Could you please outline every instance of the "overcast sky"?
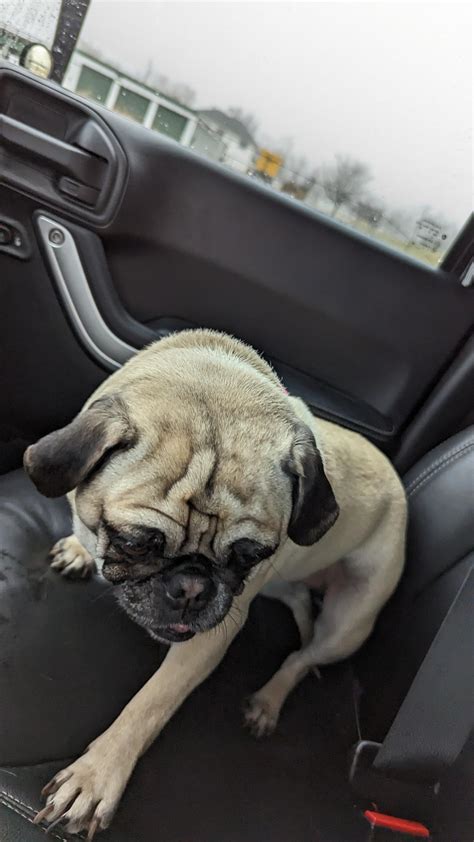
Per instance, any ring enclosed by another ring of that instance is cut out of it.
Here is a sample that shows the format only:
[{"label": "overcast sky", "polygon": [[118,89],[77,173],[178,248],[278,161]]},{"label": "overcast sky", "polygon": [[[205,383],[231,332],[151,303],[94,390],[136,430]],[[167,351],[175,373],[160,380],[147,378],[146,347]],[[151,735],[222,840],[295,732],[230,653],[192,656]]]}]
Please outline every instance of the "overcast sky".
[{"label": "overcast sky", "polygon": [[238,106],[254,114],[260,127],[256,139],[268,143],[292,136],[296,153],[306,156],[314,166],[330,162],[336,153],[352,155],[368,163],[374,173],[371,190],[392,207],[418,208],[424,205],[443,212],[451,221],[461,225],[472,208],[472,11],[469,3],[224,2],[142,2],[138,0],[92,0],[81,39],[132,73],[142,74],[152,60],[154,71],[195,88],[197,106],[225,108]]}]

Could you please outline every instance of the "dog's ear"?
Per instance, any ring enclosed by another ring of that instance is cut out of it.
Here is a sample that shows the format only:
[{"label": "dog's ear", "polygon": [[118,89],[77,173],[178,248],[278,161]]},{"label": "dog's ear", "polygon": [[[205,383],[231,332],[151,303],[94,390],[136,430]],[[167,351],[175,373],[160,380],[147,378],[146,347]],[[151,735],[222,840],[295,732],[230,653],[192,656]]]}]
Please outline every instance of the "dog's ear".
[{"label": "dog's ear", "polygon": [[307,546],[314,544],[328,531],[335,522],[339,514],[339,508],[330,484],[324,470],[324,466],[313,435],[308,426],[301,424],[297,430],[289,459],[285,462],[285,471],[291,474],[293,485],[293,506],[288,528],[288,534],[292,541],[298,545]]},{"label": "dog's ear", "polygon": [[87,409],[82,412],[67,426],[46,436],[27,449],[24,455],[24,466],[31,479],[41,493],[48,497],[59,497],[75,488],[85,479],[104,457],[108,456],[113,449],[125,447],[132,443],[134,435],[123,401],[119,397],[111,396],[98,399]]}]

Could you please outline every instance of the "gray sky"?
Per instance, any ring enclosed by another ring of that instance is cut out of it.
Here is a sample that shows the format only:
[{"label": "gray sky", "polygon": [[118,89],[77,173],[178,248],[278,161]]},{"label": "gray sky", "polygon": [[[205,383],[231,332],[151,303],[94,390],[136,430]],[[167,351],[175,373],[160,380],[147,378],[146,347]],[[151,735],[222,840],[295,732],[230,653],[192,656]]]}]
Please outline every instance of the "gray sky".
[{"label": "gray sky", "polygon": [[374,175],[370,190],[392,207],[429,207],[443,212],[450,221],[460,225],[472,209],[473,179],[472,144],[472,9],[469,3],[253,2],[142,2],[138,0],[92,0],[81,41],[98,48],[105,57],[138,76],[152,60],[154,71],[195,88],[197,106],[227,108],[235,105],[255,114],[259,124],[258,141],[293,137],[295,152],[308,158],[314,166],[329,162],[336,153],[348,154],[369,163]]}]

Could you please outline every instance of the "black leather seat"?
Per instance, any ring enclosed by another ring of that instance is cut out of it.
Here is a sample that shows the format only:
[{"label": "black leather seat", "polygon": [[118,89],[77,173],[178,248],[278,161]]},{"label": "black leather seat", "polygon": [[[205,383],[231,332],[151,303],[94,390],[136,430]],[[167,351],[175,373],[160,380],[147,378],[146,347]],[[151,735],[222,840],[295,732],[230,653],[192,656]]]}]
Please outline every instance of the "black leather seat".
[{"label": "black leather seat", "polygon": [[[267,741],[257,742],[242,729],[240,709],[242,699],[267,680],[288,652],[299,644],[292,618],[282,605],[259,597],[253,605],[249,621],[215,674],[189,698],[138,766],[112,825],[100,838],[117,842],[310,842],[349,842],[368,839],[368,828],[347,782],[346,751],[357,738],[353,666],[351,662],[324,669],[322,681],[308,676],[287,703],[277,733]],[[0,477],[0,833],[2,840],[36,840],[45,834],[30,821],[40,806],[39,792],[44,783],[101,732],[154,670],[165,653],[119,611],[107,585],[101,581],[67,582],[48,569],[47,554],[53,542],[70,531],[67,502],[42,499],[21,470]],[[468,564],[472,564],[474,508],[474,431],[471,427],[427,455],[406,479],[411,511],[408,566],[398,599],[407,609],[406,623],[413,623],[416,643],[410,676],[428,646],[450,604],[450,596]],[[363,722],[366,737],[378,738],[393,714],[387,702],[388,714],[380,720],[366,704]],[[390,640],[391,606],[381,624],[380,639]],[[391,693],[392,706],[406,688],[407,670]],[[69,836],[57,825],[50,836],[65,841]]]},{"label": "black leather seat", "polygon": [[[365,663],[364,686],[373,690],[366,694],[362,725],[368,727],[373,738],[382,739],[431,643],[474,561],[474,428],[472,426],[427,453],[404,477],[410,512],[406,569],[395,597],[383,612],[377,631],[363,655]],[[378,704],[376,686],[380,687],[382,682],[384,690],[384,706]],[[366,673],[371,670],[372,678]]]}]

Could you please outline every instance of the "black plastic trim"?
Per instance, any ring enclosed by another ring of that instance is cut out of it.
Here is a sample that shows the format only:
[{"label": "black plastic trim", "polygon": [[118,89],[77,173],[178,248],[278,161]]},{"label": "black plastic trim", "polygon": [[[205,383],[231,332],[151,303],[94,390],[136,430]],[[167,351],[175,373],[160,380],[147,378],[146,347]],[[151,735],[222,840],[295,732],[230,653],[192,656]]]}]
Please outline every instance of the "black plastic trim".
[{"label": "black plastic trim", "polygon": [[441,261],[440,268],[445,271],[455,275],[461,279],[474,258],[474,214],[470,214],[465,224],[453,242]]},{"label": "black plastic trim", "polygon": [[451,435],[473,407],[474,383],[474,335],[471,335],[433,390],[403,435],[400,445],[394,456],[394,464],[401,473],[405,473],[425,453]]},{"label": "black plastic trim", "polygon": [[[0,245],[0,253],[8,254],[14,257],[25,260],[29,259],[31,255],[31,244],[26,229],[23,224],[9,216],[7,216],[2,212],[0,216],[0,224],[4,224],[11,229],[12,237],[11,242]],[[17,234],[20,239],[20,244],[15,243]]]},{"label": "black plastic trim", "polygon": [[[105,121],[80,98],[71,96],[54,83],[41,80],[24,70],[0,61],[0,118],[4,118],[0,130],[0,175],[3,182],[24,195],[38,198],[49,207],[56,207],[61,213],[99,227],[109,224],[118,209],[127,179],[128,167],[125,154],[115,135]],[[73,179],[66,179],[66,191],[63,184],[65,172],[74,175]],[[84,149],[75,148],[83,143]]]},{"label": "black plastic trim", "polygon": [[[95,234],[78,226],[56,219],[58,226],[66,228],[73,238],[82,264],[81,268],[98,310],[107,327],[121,342],[125,342],[136,350],[173,332],[199,326],[180,320],[166,319],[147,322],[146,327],[129,315],[122,304],[113,284],[100,238]],[[365,435],[383,444],[391,440],[394,430],[392,422],[370,407],[363,404],[351,396],[318,381],[311,376],[267,355],[263,355],[276,371],[289,392],[302,398],[316,415],[341,424]],[[74,330],[84,344],[84,334],[89,332],[87,324],[83,323],[76,312],[71,321]],[[96,361],[110,370],[116,367],[109,364],[104,356],[96,356]],[[55,219],[49,214],[39,212],[36,216],[37,225],[41,218]],[[64,278],[65,283],[75,283],[74,278]],[[117,363],[124,362],[121,358]]]},{"label": "black plastic trim", "polygon": [[314,414],[327,420],[336,422],[350,429],[363,434],[381,444],[389,443],[395,433],[394,423],[374,409],[349,395],[317,380],[313,377],[278,360],[266,357],[273,367],[290,393],[303,399]]}]

